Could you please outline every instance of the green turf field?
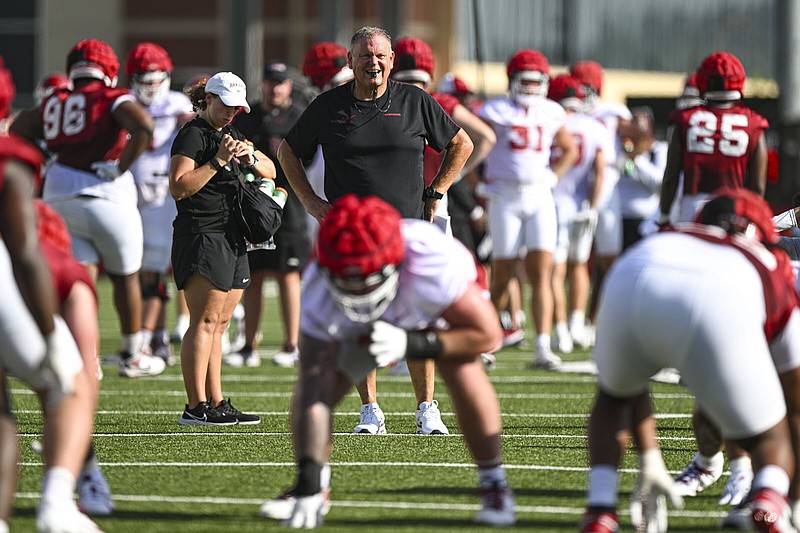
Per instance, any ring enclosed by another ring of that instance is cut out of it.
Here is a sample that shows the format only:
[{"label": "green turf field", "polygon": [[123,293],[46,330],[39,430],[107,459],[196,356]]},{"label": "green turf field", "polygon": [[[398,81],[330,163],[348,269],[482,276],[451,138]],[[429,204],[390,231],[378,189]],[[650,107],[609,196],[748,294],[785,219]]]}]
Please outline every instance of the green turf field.
[{"label": "green turf field", "polygon": [[[185,400],[179,367],[169,368],[161,377],[132,380],[118,377],[115,366],[106,365],[95,431],[97,453],[116,498],[116,515],[96,520],[105,531],[145,533],[246,532],[280,530],[279,524],[257,517],[259,504],[290,486],[294,473],[287,412],[296,371],[273,366],[269,357],[278,347],[280,330],[275,299],[268,296],[263,328],[262,354],[266,357],[261,368],[224,369],[225,390],[239,408],[264,416],[261,425],[204,429],[176,425]],[[332,495],[333,505],[323,531],[478,531],[469,520],[477,510],[476,475],[457,429],[450,401],[442,384],[436,383],[444,421],[455,435],[447,436],[415,436],[414,401],[409,378],[391,377],[380,371],[379,398],[390,434],[385,436],[351,435],[361,405],[355,392],[347,398],[335,416]],[[517,531],[573,532],[583,511],[587,469],[585,427],[594,392],[594,378],[585,374],[570,374],[529,370],[531,347],[526,343],[498,354],[498,364],[491,376],[500,398],[504,416],[504,457],[519,509]],[[30,442],[40,437],[40,418],[34,397],[18,381],[10,381],[18,417],[22,455],[18,498],[11,531],[34,531],[34,513],[42,471],[40,458],[31,451]],[[682,387],[654,382],[653,388],[666,465],[677,474],[694,454],[689,415],[693,401]],[[725,478],[698,497],[687,500],[686,510],[670,512],[670,531],[714,531],[726,509],[716,505]],[[108,282],[100,280],[102,354],[111,354],[119,347]],[[625,506],[633,484],[635,459],[629,455],[622,478],[622,530],[631,530]],[[587,360],[587,351],[566,355],[565,361]]]}]

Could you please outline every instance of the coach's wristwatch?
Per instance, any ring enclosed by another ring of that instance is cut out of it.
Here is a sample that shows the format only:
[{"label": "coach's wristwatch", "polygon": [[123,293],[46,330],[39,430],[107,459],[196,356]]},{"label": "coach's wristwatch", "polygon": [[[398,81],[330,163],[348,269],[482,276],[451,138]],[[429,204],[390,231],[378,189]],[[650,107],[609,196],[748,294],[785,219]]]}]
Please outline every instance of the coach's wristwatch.
[{"label": "coach's wristwatch", "polygon": [[444,194],[437,191],[433,186],[428,186],[430,187],[425,188],[423,192],[423,200],[430,199],[434,199],[438,200],[443,198]]}]

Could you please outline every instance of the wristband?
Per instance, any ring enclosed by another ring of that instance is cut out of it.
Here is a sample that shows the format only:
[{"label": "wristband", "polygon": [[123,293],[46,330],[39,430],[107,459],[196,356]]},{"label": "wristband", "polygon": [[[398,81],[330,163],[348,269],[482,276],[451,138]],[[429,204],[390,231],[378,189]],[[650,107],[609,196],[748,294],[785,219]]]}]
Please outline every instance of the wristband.
[{"label": "wristband", "polygon": [[221,172],[223,169],[222,165],[219,162],[216,157],[213,157],[210,161],[209,163],[213,169],[217,171],[217,172]]},{"label": "wristband", "polygon": [[409,332],[407,335],[406,357],[410,359],[439,359],[443,351],[443,346],[437,333],[433,331],[423,331],[419,332]]}]

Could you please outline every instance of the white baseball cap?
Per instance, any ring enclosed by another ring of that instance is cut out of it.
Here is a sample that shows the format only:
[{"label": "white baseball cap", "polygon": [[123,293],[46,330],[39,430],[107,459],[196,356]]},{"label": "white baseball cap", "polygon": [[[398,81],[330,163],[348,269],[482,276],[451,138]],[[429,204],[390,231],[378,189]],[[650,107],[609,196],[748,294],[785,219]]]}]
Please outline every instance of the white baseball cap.
[{"label": "white baseball cap", "polygon": [[231,72],[219,72],[207,80],[205,87],[204,92],[217,95],[225,105],[232,107],[242,107],[248,114],[250,111],[250,107],[247,101],[246,94],[246,85],[240,77]]}]

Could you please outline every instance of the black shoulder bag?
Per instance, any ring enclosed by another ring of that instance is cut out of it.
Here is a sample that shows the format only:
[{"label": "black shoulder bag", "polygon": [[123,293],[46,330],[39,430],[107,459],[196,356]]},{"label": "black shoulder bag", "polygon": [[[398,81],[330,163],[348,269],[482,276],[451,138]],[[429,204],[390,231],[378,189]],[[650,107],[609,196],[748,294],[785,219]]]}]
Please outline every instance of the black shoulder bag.
[{"label": "black shoulder bag", "polygon": [[[235,170],[230,172],[237,178],[238,184],[237,202],[236,209],[239,228],[246,240],[254,244],[258,244],[268,241],[281,225],[282,209],[270,196],[260,191],[258,181],[247,182],[240,167]],[[221,140],[223,132],[214,132],[217,145]],[[230,161],[229,165],[239,165],[234,161]]]}]

